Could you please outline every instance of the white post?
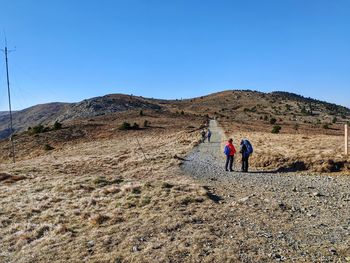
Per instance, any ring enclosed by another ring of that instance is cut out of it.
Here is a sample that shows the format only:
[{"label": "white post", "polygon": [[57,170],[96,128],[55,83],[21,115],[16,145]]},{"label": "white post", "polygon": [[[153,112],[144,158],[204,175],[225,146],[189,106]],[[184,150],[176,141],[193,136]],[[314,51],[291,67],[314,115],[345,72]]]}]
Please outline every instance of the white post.
[{"label": "white post", "polygon": [[348,126],[349,125],[345,124],[345,155],[348,155]]}]

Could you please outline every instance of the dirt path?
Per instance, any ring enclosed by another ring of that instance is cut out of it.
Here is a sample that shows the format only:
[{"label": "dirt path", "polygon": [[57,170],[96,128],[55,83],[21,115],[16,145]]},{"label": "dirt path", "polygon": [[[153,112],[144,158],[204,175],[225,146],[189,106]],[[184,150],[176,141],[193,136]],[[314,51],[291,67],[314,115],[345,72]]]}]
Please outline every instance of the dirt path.
[{"label": "dirt path", "polygon": [[[319,261],[332,262],[339,258],[343,262],[350,262],[350,177],[318,175],[307,176],[295,173],[269,173],[254,171],[249,173],[233,172],[224,171],[224,157],[222,151],[223,132],[214,120],[209,124],[213,135],[211,144],[206,142],[201,144],[189,154],[182,167],[185,172],[210,187],[214,193],[222,197],[217,213],[218,226],[229,232],[238,234],[232,238],[237,239],[237,243],[248,251],[258,249],[263,259],[267,257],[278,260],[297,261]],[[257,257],[248,253],[241,257],[241,261],[249,262]],[[236,161],[236,171],[240,167]]]}]

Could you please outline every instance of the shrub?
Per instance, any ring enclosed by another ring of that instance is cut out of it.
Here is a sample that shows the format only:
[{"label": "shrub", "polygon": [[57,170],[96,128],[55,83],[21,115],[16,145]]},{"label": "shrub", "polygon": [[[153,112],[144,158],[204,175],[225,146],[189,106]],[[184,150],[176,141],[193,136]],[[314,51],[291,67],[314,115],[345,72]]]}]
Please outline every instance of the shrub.
[{"label": "shrub", "polygon": [[182,115],[184,115],[184,111],[182,109],[181,114]]},{"label": "shrub", "polygon": [[144,116],[143,110],[140,110],[139,114],[140,116]]},{"label": "shrub", "polygon": [[49,144],[45,144],[44,146],[44,150],[47,151],[53,150],[55,148],[53,147]]},{"label": "shrub", "polygon": [[149,127],[150,123],[146,120],[144,120],[143,127]]},{"label": "shrub", "polygon": [[337,122],[337,117],[333,117],[332,122],[333,124]]},{"label": "shrub", "polygon": [[275,124],[277,122],[276,118],[271,118],[270,120],[270,124]]},{"label": "shrub", "polygon": [[62,128],[62,123],[61,123],[57,121],[56,120],[53,126],[53,130],[58,130]]},{"label": "shrub", "polygon": [[322,126],[324,129],[329,129],[329,125],[330,124],[326,123]]},{"label": "shrub", "polygon": [[30,129],[29,129],[31,134],[37,134],[41,133],[45,131],[45,127],[41,124],[40,124],[38,125],[37,125],[33,127]]},{"label": "shrub", "polygon": [[135,130],[136,130],[140,128],[139,125],[140,124],[134,123],[132,127],[131,128]]},{"label": "shrub", "polygon": [[278,134],[280,132],[281,128],[282,127],[278,125],[274,125],[276,126],[273,126],[273,128],[271,132],[275,134]]},{"label": "shrub", "polygon": [[133,188],[131,192],[134,194],[141,194],[141,187],[137,187]]},{"label": "shrub", "polygon": [[295,124],[294,124],[293,128],[294,130],[298,130],[299,128],[299,124],[297,123]]},{"label": "shrub", "polygon": [[121,130],[127,130],[131,129],[131,127],[130,123],[126,122],[123,122],[122,125],[120,125],[118,129]]}]

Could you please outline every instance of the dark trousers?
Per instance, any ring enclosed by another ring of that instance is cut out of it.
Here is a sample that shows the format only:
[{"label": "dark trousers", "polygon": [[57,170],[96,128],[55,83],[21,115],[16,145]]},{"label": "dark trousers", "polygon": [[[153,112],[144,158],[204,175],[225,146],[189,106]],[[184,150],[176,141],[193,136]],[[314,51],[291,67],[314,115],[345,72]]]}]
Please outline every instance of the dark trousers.
[{"label": "dark trousers", "polygon": [[206,137],[208,138],[208,142],[210,142],[210,140],[211,136]]},{"label": "dark trousers", "polygon": [[248,165],[249,155],[247,156],[242,155],[242,169],[240,169],[244,172],[248,172],[248,168],[249,164]]},{"label": "dark trousers", "polygon": [[233,169],[233,162],[234,156],[230,155],[225,156],[227,157],[225,167],[226,172],[228,169],[228,167],[231,172]]}]

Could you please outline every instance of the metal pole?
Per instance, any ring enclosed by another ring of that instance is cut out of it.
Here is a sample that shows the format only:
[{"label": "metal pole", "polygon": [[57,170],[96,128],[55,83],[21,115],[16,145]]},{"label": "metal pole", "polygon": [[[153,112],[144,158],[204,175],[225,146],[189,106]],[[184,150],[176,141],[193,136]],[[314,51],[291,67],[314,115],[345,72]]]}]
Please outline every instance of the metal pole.
[{"label": "metal pole", "polygon": [[348,155],[348,126],[349,125],[345,124],[345,146],[344,144],[345,148],[345,155]]},{"label": "metal pole", "polygon": [[145,152],[144,152],[142,147],[141,146],[139,141],[138,138],[136,138],[138,145],[142,152],[144,157],[144,159],[148,161],[147,156],[146,158]]},{"label": "metal pole", "polygon": [[10,85],[9,78],[8,61],[8,53],[7,44],[6,42],[5,49],[5,53],[6,71],[7,80],[8,98],[9,105],[10,121],[10,125],[11,133],[10,138],[12,146],[12,151],[13,163],[15,163],[15,149],[13,137],[14,130],[13,129],[12,109],[11,104],[11,100]]}]

